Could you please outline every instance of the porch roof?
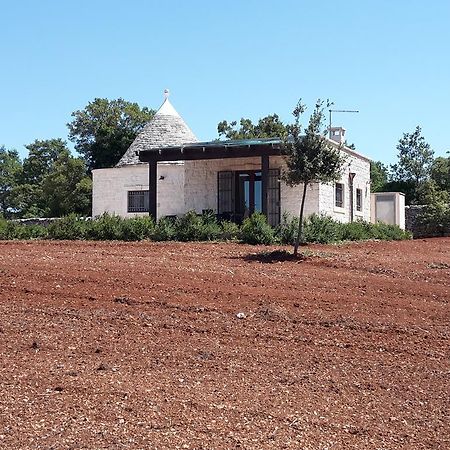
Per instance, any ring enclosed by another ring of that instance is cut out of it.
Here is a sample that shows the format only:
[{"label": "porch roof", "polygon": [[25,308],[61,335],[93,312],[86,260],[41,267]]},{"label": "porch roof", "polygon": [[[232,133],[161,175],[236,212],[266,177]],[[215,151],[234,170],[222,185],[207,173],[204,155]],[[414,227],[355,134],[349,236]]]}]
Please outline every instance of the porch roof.
[{"label": "porch roof", "polygon": [[255,139],[216,141],[190,143],[176,146],[172,146],[143,150],[136,152],[141,162],[175,161],[184,160],[197,160],[212,159],[235,158],[258,156],[262,156],[281,155],[282,140],[278,138]]}]

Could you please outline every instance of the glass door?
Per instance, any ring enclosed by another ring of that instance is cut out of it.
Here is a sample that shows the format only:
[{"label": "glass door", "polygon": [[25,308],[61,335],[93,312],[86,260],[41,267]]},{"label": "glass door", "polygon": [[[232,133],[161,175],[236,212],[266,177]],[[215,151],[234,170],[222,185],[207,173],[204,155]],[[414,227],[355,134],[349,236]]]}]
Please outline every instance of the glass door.
[{"label": "glass door", "polygon": [[262,211],[262,196],[261,175],[261,171],[247,171],[245,172],[236,172],[236,185],[237,189],[236,196],[236,218],[241,221],[248,217],[256,211]]},{"label": "glass door", "polygon": [[[262,211],[262,176],[261,171],[223,171],[218,173],[218,202],[217,211],[220,219],[235,221],[239,223],[245,218],[255,211]],[[267,217],[270,225],[275,226],[280,223],[280,169],[270,169],[268,180],[268,204]]]}]

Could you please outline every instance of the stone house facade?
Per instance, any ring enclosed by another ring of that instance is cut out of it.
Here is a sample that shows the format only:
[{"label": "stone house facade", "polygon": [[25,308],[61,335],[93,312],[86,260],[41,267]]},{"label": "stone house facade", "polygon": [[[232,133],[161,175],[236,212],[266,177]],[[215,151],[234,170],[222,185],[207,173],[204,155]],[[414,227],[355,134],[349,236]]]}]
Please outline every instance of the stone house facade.
[{"label": "stone house facade", "polygon": [[[253,157],[252,149],[276,148],[276,140],[254,140],[250,142],[239,142],[235,141],[199,143],[193,133],[166,98],[163,104],[154,117],[144,128],[119,162],[115,168],[93,170],[93,217],[106,212],[126,217],[148,214],[153,207],[157,217],[180,215],[190,210],[198,212],[211,211],[223,218],[239,221],[254,211],[264,211],[272,225],[278,224],[284,213],[294,217],[298,215],[302,186],[289,187],[279,177],[285,166],[284,159],[275,151],[263,157],[267,163],[266,169],[262,168],[261,156],[256,153]],[[341,128],[333,128],[331,144],[341,147],[346,157],[346,164],[339,184],[313,184],[307,192],[305,214],[326,214],[342,222],[360,219],[370,221],[370,160],[357,152],[341,145],[346,131]],[[165,153],[179,155],[179,161],[155,161],[153,175],[148,163],[140,161],[143,155],[158,155],[163,158]],[[225,151],[227,157],[216,158],[215,151]],[[189,151],[198,155],[195,160],[189,158]],[[202,150],[211,159],[200,159]],[[152,191],[157,195],[152,207]],[[239,157],[232,156],[239,153]]]}]

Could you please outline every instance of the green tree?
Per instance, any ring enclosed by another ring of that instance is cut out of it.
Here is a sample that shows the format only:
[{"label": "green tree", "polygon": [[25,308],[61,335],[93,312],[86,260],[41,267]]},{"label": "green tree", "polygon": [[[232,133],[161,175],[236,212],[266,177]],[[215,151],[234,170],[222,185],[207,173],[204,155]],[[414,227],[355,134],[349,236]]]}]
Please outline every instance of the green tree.
[{"label": "green tree", "polygon": [[[395,182],[406,183],[406,185],[412,184],[415,191],[426,181],[430,178],[431,168],[434,158],[434,152],[421,134],[421,128],[417,126],[413,133],[404,133],[397,146],[398,154],[398,162],[391,166],[391,181]],[[413,202],[417,201],[416,191],[410,200]]]},{"label": "green tree", "polygon": [[411,180],[404,181],[392,180],[390,175],[389,180],[384,187],[383,191],[388,192],[402,192],[405,196],[405,201],[407,205],[413,204],[417,204],[417,192],[418,188],[416,184]]},{"label": "green tree", "polygon": [[41,185],[23,184],[18,184],[13,189],[11,193],[12,202],[16,217],[22,218],[41,217],[46,217],[45,205],[42,198],[42,190]]},{"label": "green tree", "polygon": [[46,140],[36,140],[32,143],[25,146],[29,152],[23,163],[23,167],[18,177],[17,182],[11,190],[11,203],[17,217],[44,217],[65,215],[73,212],[81,214],[89,214],[91,201],[91,181],[82,158],[72,157],[65,141],[61,139],[50,139]]},{"label": "green tree", "polygon": [[386,186],[388,182],[388,169],[386,165],[379,161],[370,161],[370,169],[371,191],[374,192],[380,192],[385,191]]},{"label": "green tree", "polygon": [[13,189],[12,194],[16,208],[18,217],[45,217],[49,215],[48,206],[43,195],[42,186],[43,180],[52,172],[55,163],[62,153],[69,152],[66,142],[59,138],[55,139],[37,140],[30,144],[25,146],[29,153],[23,162],[23,168],[20,179],[20,183]]},{"label": "green tree", "polygon": [[69,131],[69,139],[75,143],[75,148],[85,161],[89,170],[100,168],[113,167],[121,158],[145,124],[153,117],[154,111],[145,107],[141,108],[137,103],[128,102],[122,99],[112,100],[97,98],[82,110],[78,110],[72,113],[73,121],[67,124]]},{"label": "green tree", "polygon": [[90,178],[87,174],[85,163],[81,158],[75,158],[70,155],[68,151],[61,153],[55,162],[51,172],[42,180],[42,194],[46,207],[46,211],[50,216],[57,217],[74,213],[85,215],[90,215],[91,209],[91,200],[92,182]]},{"label": "green tree", "polygon": [[448,192],[450,195],[450,156],[448,157],[439,157],[435,158],[432,164],[431,169],[431,178],[436,184],[439,189]]},{"label": "green tree", "polygon": [[14,201],[12,193],[18,184],[22,169],[22,165],[17,150],[7,150],[4,146],[0,146],[0,216],[9,217],[12,215],[15,208]]},{"label": "green tree", "polygon": [[282,138],[286,133],[286,125],[281,122],[277,114],[273,114],[260,119],[256,125],[250,119],[240,118],[239,127],[237,127],[237,120],[229,123],[225,120],[219,123],[217,128],[218,130],[219,137],[234,140],[241,139],[264,138],[270,138],[275,137]]},{"label": "green tree", "polygon": [[316,104],[303,135],[300,120],[306,109],[300,100],[293,112],[294,123],[288,126],[288,132],[284,142],[284,150],[287,167],[283,174],[283,178],[289,186],[303,185],[303,192],[300,204],[299,220],[297,234],[294,246],[294,256],[298,254],[299,243],[303,238],[303,218],[307,187],[313,183],[326,183],[338,180],[341,176],[345,159],[340,148],[331,143],[326,137],[327,131],[324,127],[325,119],[325,107],[329,108],[330,102],[325,103],[319,99]]},{"label": "green tree", "polygon": [[28,151],[28,155],[23,162],[22,183],[36,185],[41,183],[45,176],[46,176],[52,171],[54,163],[62,153],[69,151],[66,142],[58,137],[57,139],[37,140],[30,144],[25,146]]},{"label": "green tree", "polygon": [[450,192],[445,190],[441,189],[434,180],[429,180],[424,182],[417,188],[416,193],[416,199],[418,204],[425,205],[431,205],[444,203],[448,203],[450,200]]}]

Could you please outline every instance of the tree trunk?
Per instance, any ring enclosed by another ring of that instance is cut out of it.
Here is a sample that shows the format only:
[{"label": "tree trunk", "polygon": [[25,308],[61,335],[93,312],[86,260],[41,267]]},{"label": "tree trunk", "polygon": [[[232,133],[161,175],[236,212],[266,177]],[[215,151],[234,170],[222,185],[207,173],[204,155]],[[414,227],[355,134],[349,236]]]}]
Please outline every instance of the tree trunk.
[{"label": "tree trunk", "polygon": [[295,243],[294,246],[294,256],[298,256],[298,248],[302,237],[303,229],[303,219],[304,207],[307,189],[308,184],[306,181],[304,184],[304,188],[301,203],[299,217],[298,230]]}]

